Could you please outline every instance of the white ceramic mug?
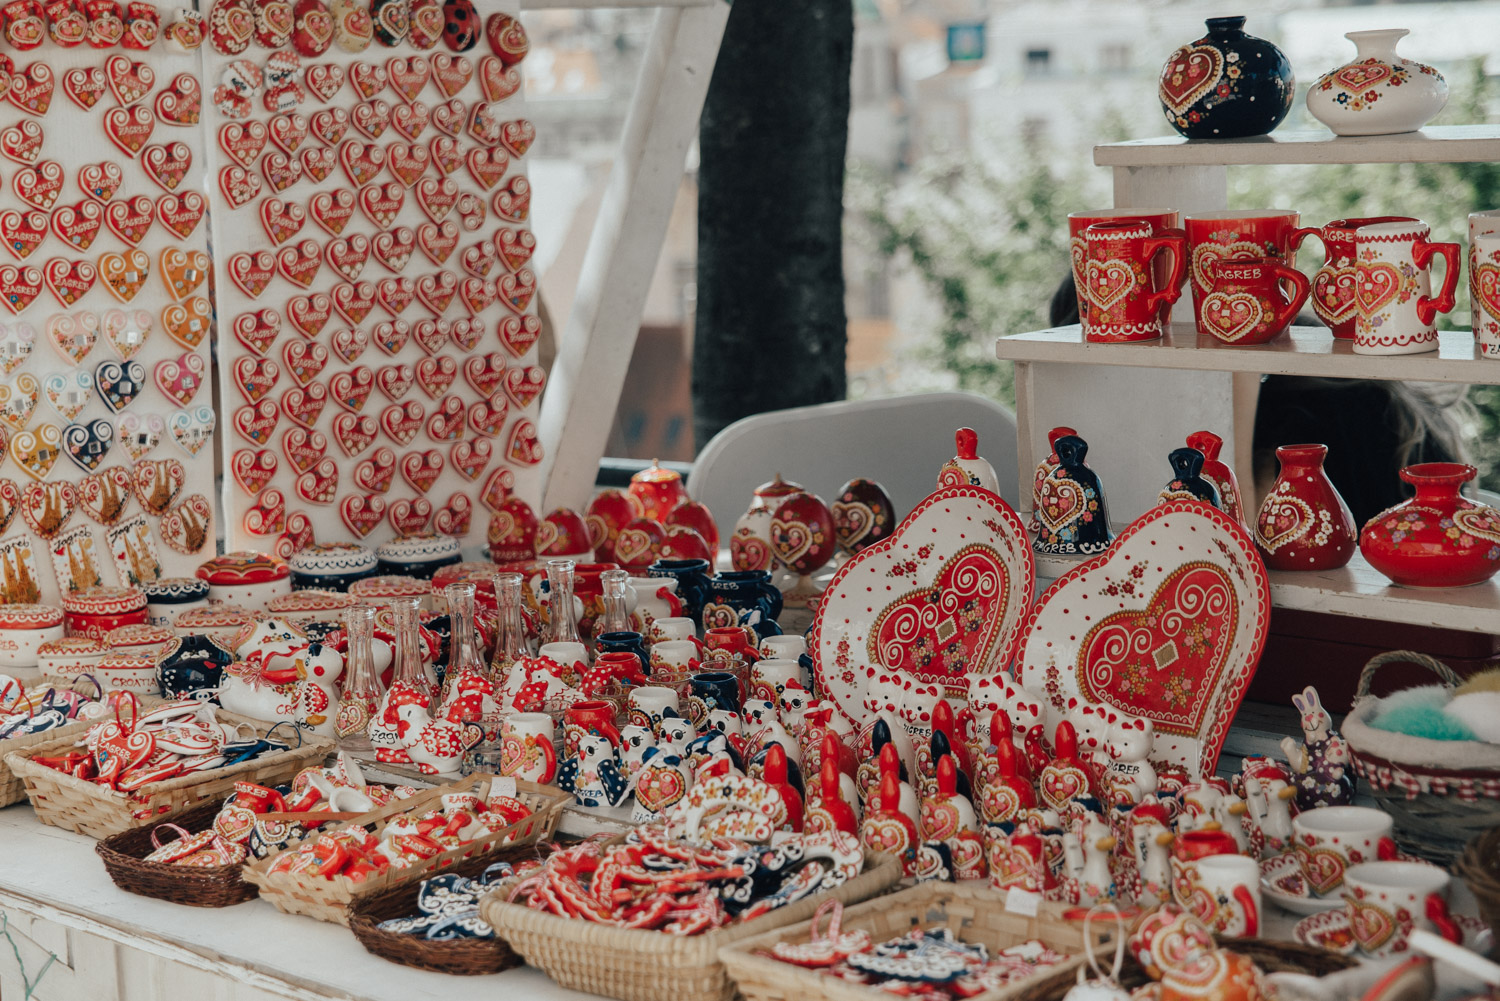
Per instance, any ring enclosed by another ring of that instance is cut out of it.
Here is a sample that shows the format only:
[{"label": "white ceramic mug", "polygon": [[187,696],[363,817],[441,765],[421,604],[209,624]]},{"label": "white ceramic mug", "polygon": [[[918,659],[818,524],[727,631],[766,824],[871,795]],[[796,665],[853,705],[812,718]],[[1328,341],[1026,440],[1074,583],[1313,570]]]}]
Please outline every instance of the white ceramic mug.
[{"label": "white ceramic mug", "polygon": [[1260,866],[1257,860],[1239,854],[1219,854],[1198,858],[1190,871],[1194,885],[1191,890],[1189,907],[1214,933],[1236,937],[1258,937],[1261,911]]},{"label": "white ceramic mug", "polygon": [[759,653],[762,658],[769,659],[785,659],[794,661],[807,652],[806,639],[801,635],[793,634],[764,637],[759,644]]},{"label": "white ceramic mug", "polygon": [[671,641],[693,641],[696,637],[696,628],[693,619],[685,617],[668,617],[655,619],[649,626],[648,635],[653,644]]},{"label": "white ceramic mug", "polygon": [[674,673],[689,671],[699,666],[699,652],[696,644],[686,640],[669,640],[667,641],[654,643],[651,649],[650,659],[653,672],[659,670]]},{"label": "white ceramic mug", "polygon": [[666,708],[680,712],[678,693],[674,689],[662,686],[642,686],[634,689],[629,693],[629,716],[631,724],[647,728],[656,733]]},{"label": "white ceramic mug", "polygon": [[1500,358],[1500,210],[1489,210],[1469,214],[1469,287],[1473,332],[1482,357]]},{"label": "white ceramic mug", "polygon": [[1351,933],[1360,951],[1369,956],[1380,956],[1407,951],[1409,933],[1416,928],[1432,931],[1437,927],[1429,915],[1429,907],[1437,909],[1452,927],[1446,913],[1446,900],[1450,877],[1443,869],[1425,862],[1375,861],[1352,866],[1345,873],[1345,910]]},{"label": "white ceramic mug", "polygon": [[501,774],[540,783],[551,782],[555,775],[556,763],[555,721],[550,714],[538,712],[511,714],[501,722]]},{"label": "white ceramic mug", "polygon": [[1376,860],[1381,839],[1390,837],[1393,825],[1391,816],[1380,809],[1352,806],[1333,806],[1311,809],[1298,814],[1292,821],[1294,850],[1306,884],[1315,897],[1335,894],[1342,888],[1346,871],[1350,866]]},{"label": "white ceramic mug", "polygon": [[801,667],[795,659],[763,659],[752,664],[750,670],[750,697],[770,701],[776,704],[787,685],[794,680],[801,684]]},{"label": "white ceramic mug", "polygon": [[553,642],[542,644],[538,651],[538,656],[547,658],[564,667],[570,667],[576,663],[589,664],[589,658],[586,646],[580,642],[567,641],[565,642]]},{"label": "white ceramic mug", "polygon": [[[1378,223],[1360,227],[1354,233],[1355,265],[1355,353],[1387,355],[1421,353],[1438,348],[1438,334],[1433,322],[1437,313],[1452,311],[1462,249],[1456,244],[1430,241],[1430,227],[1420,220]],[[1443,257],[1446,269],[1440,294],[1432,296],[1431,265],[1434,255]]]}]

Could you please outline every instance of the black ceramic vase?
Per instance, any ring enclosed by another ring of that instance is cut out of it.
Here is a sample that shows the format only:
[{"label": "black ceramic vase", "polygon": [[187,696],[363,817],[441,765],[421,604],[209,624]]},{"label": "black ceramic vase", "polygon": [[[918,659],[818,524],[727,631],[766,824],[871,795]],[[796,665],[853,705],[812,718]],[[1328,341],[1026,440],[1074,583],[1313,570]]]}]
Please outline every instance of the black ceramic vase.
[{"label": "black ceramic vase", "polygon": [[1157,92],[1169,124],[1188,139],[1222,139],[1264,135],[1275,129],[1287,115],[1294,99],[1295,81],[1288,59],[1274,44],[1243,32],[1244,16],[1207,18],[1208,35],[1175,50],[1163,66]]}]

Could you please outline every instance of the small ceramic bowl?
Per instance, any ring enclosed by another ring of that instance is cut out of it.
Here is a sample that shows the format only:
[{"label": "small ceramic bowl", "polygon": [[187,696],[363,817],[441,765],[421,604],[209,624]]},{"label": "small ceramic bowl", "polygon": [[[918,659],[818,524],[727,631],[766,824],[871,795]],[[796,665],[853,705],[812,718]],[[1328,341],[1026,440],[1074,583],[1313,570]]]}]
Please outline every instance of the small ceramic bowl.
[{"label": "small ceramic bowl", "polygon": [[319,589],[344,593],[354,583],[376,574],[378,563],[375,553],[365,546],[349,542],[310,545],[292,554],[288,561],[293,589]]},{"label": "small ceramic bowl", "polygon": [[251,610],[263,609],[271,598],[292,592],[291,570],[287,564],[271,556],[250,552],[235,552],[221,555],[207,561],[198,567],[195,575],[209,584],[209,601],[222,604],[238,605]]},{"label": "small ceramic bowl", "polygon": [[380,545],[376,550],[379,573],[389,575],[404,575],[430,580],[439,568],[461,562],[459,540],[453,536],[439,533],[423,533],[418,535],[394,539]]}]

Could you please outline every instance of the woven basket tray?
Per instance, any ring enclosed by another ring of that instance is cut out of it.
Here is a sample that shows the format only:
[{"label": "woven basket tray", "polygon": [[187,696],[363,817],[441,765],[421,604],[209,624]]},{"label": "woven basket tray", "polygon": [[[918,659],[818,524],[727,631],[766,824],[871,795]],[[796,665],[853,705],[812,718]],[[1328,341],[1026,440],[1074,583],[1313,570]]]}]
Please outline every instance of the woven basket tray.
[{"label": "woven basket tray", "polygon": [[[1048,993],[1074,985],[1083,959],[1084,938],[1081,924],[1062,919],[1063,905],[1045,905],[1036,917],[1025,917],[1005,910],[1005,896],[984,885],[973,886],[947,883],[926,883],[843,910],[842,931],[866,930],[877,945],[915,929],[950,928],[961,941],[984,944],[992,953],[1034,939],[1072,958],[1022,981],[978,995],[973,1001],[1007,1001]],[[810,920],[736,942],[721,949],[719,956],[747,1001],[876,1001],[890,997],[889,993],[873,987],[855,984],[816,970],[806,969],[757,953],[770,950],[777,942],[805,943],[812,937]],[[1114,929],[1112,920],[1093,922],[1090,929],[1098,942]]]},{"label": "woven basket tray", "polygon": [[532,910],[523,904],[504,902],[510,881],[503,883],[482,900],[481,914],[524,960],[564,987],[633,1001],[733,1001],[736,988],[718,955],[722,946],[810,918],[819,904],[831,896],[849,905],[881,894],[901,879],[899,862],[886,854],[865,853],[865,871],[830,893],[799,901],[758,918],[701,935],[686,937],[645,930],[623,929]]},{"label": "woven basket tray", "polygon": [[1389,663],[1410,663],[1429,668],[1450,690],[1461,684],[1461,679],[1443,663],[1422,653],[1396,651],[1377,655],[1365,665],[1359,681],[1355,704],[1340,728],[1349,746],[1356,772],[1379,806],[1393,817],[1395,839],[1404,851],[1446,866],[1458,860],[1467,842],[1500,825],[1500,746],[1479,741],[1438,741],[1375,729],[1366,722],[1381,707],[1381,700],[1370,695],[1376,672]]},{"label": "woven basket tray", "polygon": [[[429,971],[457,975],[482,975],[500,972],[521,964],[521,960],[502,938],[429,941],[418,936],[381,930],[378,926],[382,921],[416,914],[420,881],[409,881],[357,897],[348,907],[350,929],[367,951],[392,962]],[[496,862],[515,863],[542,853],[539,845],[505,846],[474,858],[455,863],[447,871],[475,878]]]},{"label": "woven basket tray", "polygon": [[[78,720],[47,731],[0,740],[0,808],[24,801],[26,797],[26,789],[23,780],[14,774],[5,760],[7,753],[68,736],[80,735],[98,720]],[[44,676],[30,687],[29,692],[44,691],[50,687],[66,690],[73,688],[79,679],[63,679]],[[137,698],[142,709],[154,708],[165,700],[150,696],[141,696]]]},{"label": "woven basket tray", "polygon": [[[499,831],[404,869],[390,869],[357,882],[339,874],[330,878],[309,874],[269,871],[279,856],[296,849],[301,841],[292,844],[283,852],[245,866],[244,878],[259,887],[261,897],[286,913],[307,915],[328,922],[348,924],[348,905],[358,897],[395,885],[416,882],[437,871],[508,845],[528,845],[551,837],[564,806],[571,801],[571,795],[556,788],[518,780],[516,795],[532,809],[532,815]],[[442,795],[474,790],[496,779],[492,774],[475,774],[456,782],[429,789],[370,812],[347,823],[363,826],[378,835],[391,817],[413,810],[421,811],[437,806]]]},{"label": "woven basket tray", "polygon": [[[153,850],[152,833],[157,825],[148,825],[117,833],[97,843],[95,849],[114,883],[128,892],[191,906],[208,907],[226,907],[254,898],[258,889],[242,879],[243,864],[199,868],[144,861]],[[166,821],[195,834],[210,828],[221,807],[220,801],[213,801],[175,815]]]},{"label": "woven basket tray", "polygon": [[1454,873],[1463,879],[1477,901],[1481,918],[1492,928],[1500,928],[1500,827],[1496,827],[1470,841],[1462,855],[1453,866]]},{"label": "woven basket tray", "polygon": [[[329,739],[303,734],[302,745],[227,767],[151,783],[129,795],[32,762],[31,757],[61,754],[74,748],[81,733],[31,745],[4,755],[11,770],[22,779],[39,820],[45,823],[101,839],[116,833],[166,818],[209,800],[220,803],[239,781],[274,785],[288,781],[305,766],[321,763],[337,746]],[[235,714],[215,707],[216,718],[223,723],[250,725],[258,736],[264,736],[275,724]]]}]

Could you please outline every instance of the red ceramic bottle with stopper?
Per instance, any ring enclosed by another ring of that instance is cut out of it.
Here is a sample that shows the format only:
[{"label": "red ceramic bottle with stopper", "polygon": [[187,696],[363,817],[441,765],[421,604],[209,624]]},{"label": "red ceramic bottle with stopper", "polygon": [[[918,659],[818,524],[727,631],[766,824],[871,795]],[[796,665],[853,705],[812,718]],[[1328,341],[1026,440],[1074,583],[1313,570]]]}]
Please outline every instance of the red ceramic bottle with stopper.
[{"label": "red ceramic bottle with stopper", "polygon": [[1397,584],[1415,587],[1457,587],[1483,582],[1500,570],[1500,512],[1462,497],[1459,489],[1478,475],[1475,467],[1458,463],[1436,462],[1409,466],[1399,471],[1401,479],[1415,488],[1415,497],[1380,513],[1365,524],[1359,540],[1360,549],[1370,564]]},{"label": "red ceramic bottle with stopper", "polygon": [[1221,509],[1241,526],[1249,529],[1243,508],[1243,501],[1233,469],[1219,458],[1223,443],[1222,437],[1206,429],[1190,433],[1186,438],[1187,445],[1200,451],[1205,457],[1200,477],[1211,482],[1219,494]]},{"label": "red ceramic bottle with stopper", "polygon": [[1256,519],[1254,536],[1268,569],[1318,571],[1344,567],[1352,557],[1356,543],[1356,534],[1351,512],[1322,468],[1328,447],[1320,444],[1297,444],[1277,447],[1276,454],[1281,466],[1276,482],[1262,503]]}]

